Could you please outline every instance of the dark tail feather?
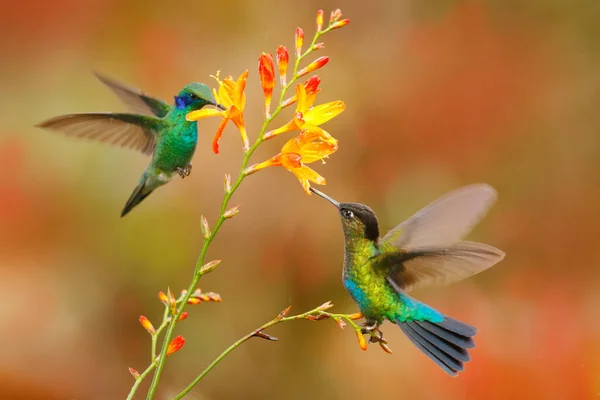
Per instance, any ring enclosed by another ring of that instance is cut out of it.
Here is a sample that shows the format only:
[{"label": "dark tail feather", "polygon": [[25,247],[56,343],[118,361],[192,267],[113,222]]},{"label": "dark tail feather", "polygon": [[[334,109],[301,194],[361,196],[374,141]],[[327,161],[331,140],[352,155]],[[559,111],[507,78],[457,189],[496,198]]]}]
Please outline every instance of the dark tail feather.
[{"label": "dark tail feather", "polygon": [[476,328],[458,321],[449,317],[444,317],[444,321],[438,323],[434,323],[426,321],[413,321],[407,322],[397,321],[398,326],[405,333],[412,343],[437,364],[449,375],[454,376],[459,372],[464,371],[464,363],[469,361],[470,357],[467,349],[474,347],[474,342],[472,338],[476,333]]},{"label": "dark tail feather", "polygon": [[146,178],[138,184],[138,185],[134,190],[130,197],[127,201],[121,213],[121,217],[123,217],[127,214],[137,205],[147,197],[152,191],[147,189],[146,184]]}]

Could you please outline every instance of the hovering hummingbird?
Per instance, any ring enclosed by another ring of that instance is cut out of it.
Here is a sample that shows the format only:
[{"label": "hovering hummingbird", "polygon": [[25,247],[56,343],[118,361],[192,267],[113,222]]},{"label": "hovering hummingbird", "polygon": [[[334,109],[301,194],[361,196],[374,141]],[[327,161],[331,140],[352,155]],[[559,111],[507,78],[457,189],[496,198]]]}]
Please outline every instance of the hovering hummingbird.
[{"label": "hovering hummingbird", "polygon": [[192,167],[191,160],[197,144],[197,127],[195,121],[187,121],[186,116],[189,112],[200,109],[207,105],[213,105],[225,109],[217,103],[207,85],[197,82],[189,83],[175,96],[174,107],[163,101],[145,94],[137,89],[128,87],[104,76],[96,74],[99,80],[111,89],[134,113],[88,113],[63,115],[44,121],[36,126],[43,128],[58,131],[71,136],[94,139],[112,144],[135,149],[152,156],[151,162],[144,172],[137,186],[126,203],[121,215],[123,217],[158,187],[170,181],[176,172],[183,178],[189,175]]},{"label": "hovering hummingbird", "polygon": [[345,238],[345,254],[343,274],[343,283],[350,295],[357,303],[366,321],[363,325],[363,333],[375,332],[376,337],[371,336],[371,341],[386,343],[379,327],[386,319],[398,325],[412,343],[450,375],[455,376],[464,369],[464,362],[471,360],[467,350],[474,347],[473,337],[476,333],[476,328],[447,316],[407,294],[410,290],[426,286],[452,283],[464,279],[489,268],[504,258],[505,253],[489,245],[459,240],[469,233],[497,198],[496,190],[485,184],[474,184],[457,189],[432,203],[381,237],[375,213],[368,206],[357,203],[340,203],[311,187],[312,192],[332,203],[339,211]]}]

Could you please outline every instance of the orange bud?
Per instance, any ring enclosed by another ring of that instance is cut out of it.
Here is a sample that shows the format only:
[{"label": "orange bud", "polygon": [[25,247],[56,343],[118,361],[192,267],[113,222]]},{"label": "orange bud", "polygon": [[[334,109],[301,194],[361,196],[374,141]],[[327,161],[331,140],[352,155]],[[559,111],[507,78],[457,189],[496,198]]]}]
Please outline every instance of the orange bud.
[{"label": "orange bud", "polygon": [[298,58],[301,56],[303,43],[304,39],[304,33],[302,29],[298,27],[296,30],[295,36],[295,40],[296,56]]},{"label": "orange bud", "polygon": [[323,56],[318,58],[307,66],[298,72],[298,76],[300,77],[312,72],[320,68],[321,68],[327,64],[329,60],[329,57],[325,56]]},{"label": "orange bud", "polygon": [[196,305],[201,303],[201,300],[199,298],[195,297],[190,297],[187,302],[187,304]]},{"label": "orange bud", "polygon": [[150,334],[154,334],[157,332],[156,331],[152,324],[148,319],[148,318],[142,315],[139,317],[139,321],[143,328],[144,327]]},{"label": "orange bud", "polygon": [[315,50],[320,50],[325,48],[325,46],[323,42],[319,42],[321,43],[315,43],[317,44],[313,45],[312,49]]},{"label": "orange bud", "polygon": [[231,191],[232,186],[231,183],[231,175],[229,174],[225,174],[224,183],[224,189],[226,193],[232,192]]},{"label": "orange bud", "polygon": [[339,329],[343,329],[346,325],[346,324],[342,319],[338,318],[334,318],[334,320],[338,325],[341,328]]},{"label": "orange bud", "polygon": [[355,313],[348,316],[350,318],[348,319],[355,320],[362,319],[363,317],[362,313],[360,312],[356,313]]},{"label": "orange bud", "polygon": [[324,303],[318,307],[317,306],[317,310],[322,311],[324,311],[333,307],[334,305],[330,302],[332,301],[326,301],[328,302]]},{"label": "orange bud", "polygon": [[182,348],[185,343],[185,339],[180,335],[176,337],[169,343],[166,355],[168,356],[178,351]]},{"label": "orange bud", "polygon": [[161,291],[160,291],[158,295],[159,298],[162,303],[166,305],[168,304],[168,299],[165,293]]},{"label": "orange bud", "polygon": [[350,23],[350,21],[349,19],[345,19],[343,20],[337,21],[333,23],[330,27],[330,29],[337,29],[342,27]]},{"label": "orange bud", "polygon": [[201,230],[203,235],[205,239],[208,239],[210,237],[211,233],[209,225],[207,220],[205,216],[202,215],[201,218]]},{"label": "orange bud", "polygon": [[309,78],[304,84],[306,91],[307,95],[309,95],[318,92],[318,87],[321,81],[320,77],[316,75],[314,75]]},{"label": "orange bud", "polygon": [[179,321],[181,321],[187,318],[188,316],[188,312],[182,312],[182,313],[179,318]]},{"label": "orange bud", "polygon": [[341,9],[336,9],[336,10],[331,12],[330,21],[330,23],[334,23],[332,22],[339,20],[340,17],[341,19],[342,14]]},{"label": "orange bud", "polygon": [[289,306],[278,314],[277,319],[280,320],[287,316],[292,307],[291,305]]},{"label": "orange bud", "polygon": [[227,210],[223,215],[225,219],[229,219],[233,217],[239,213],[239,205],[237,205]]},{"label": "orange bud", "polygon": [[176,312],[176,300],[173,294],[170,290],[170,288],[168,288],[167,293],[167,297],[168,305],[170,309],[172,314],[175,314]]},{"label": "orange bud", "polygon": [[363,350],[367,350],[367,343],[361,331],[356,331],[357,338],[361,349]]},{"label": "orange bud", "polygon": [[280,81],[282,86],[286,86],[286,76],[289,59],[289,54],[287,48],[281,45],[277,49],[277,61],[280,77]]},{"label": "orange bud", "polygon": [[213,260],[203,265],[200,270],[200,274],[203,275],[210,272],[214,269],[220,264],[222,260]]},{"label": "orange bud", "polygon": [[324,20],[324,12],[322,9],[318,11],[316,21],[317,32],[320,32],[322,28]]},{"label": "orange bud", "polygon": [[271,54],[262,53],[259,59],[259,65],[258,67],[261,84],[265,97],[265,115],[267,118],[270,114],[270,107],[272,96],[273,89],[275,84],[274,70],[274,66],[273,59]]},{"label": "orange bud", "polygon": [[130,367],[128,368],[130,373],[134,378],[135,379],[137,380],[140,376],[139,372],[136,370]]}]

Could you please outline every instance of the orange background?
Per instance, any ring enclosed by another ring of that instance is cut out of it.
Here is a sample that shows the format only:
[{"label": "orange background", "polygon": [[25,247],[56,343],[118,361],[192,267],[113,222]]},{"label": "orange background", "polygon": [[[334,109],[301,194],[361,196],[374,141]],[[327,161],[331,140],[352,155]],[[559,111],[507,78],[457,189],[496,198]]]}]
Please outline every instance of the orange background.
[{"label": "orange background", "polygon": [[[2,296],[0,327],[0,399],[123,399],[133,381],[126,367],[142,370],[148,364],[150,339],[137,320],[141,313],[157,323],[162,313],[158,290],[187,288],[201,243],[200,213],[214,223],[222,196],[223,173],[237,173],[241,157],[239,136],[231,125],[225,133],[218,157],[209,148],[217,119],[199,121],[199,143],[191,176],[158,190],[123,220],[118,215],[149,159],[138,153],[50,134],[32,127],[45,118],[72,112],[126,110],[90,72],[96,70],[169,100],[189,81],[213,82],[208,76],[218,71],[236,76],[249,67],[246,119],[251,140],[261,125],[262,96],[256,70],[258,56],[283,44],[292,47],[295,26],[303,26],[309,41],[317,8],[341,8],[353,23],[324,37],[330,62],[319,74],[323,80],[318,102],[345,100],[347,111],[323,127],[339,139],[339,151],[324,165],[313,165],[329,181],[324,191],[339,200],[368,203],[378,214],[383,232],[445,192],[472,182],[487,182],[498,188],[500,200],[470,238],[495,245],[508,253],[504,262],[479,276],[451,286],[420,291],[414,296],[448,314],[477,326],[480,331],[467,371],[455,380],[446,376],[390,323],[382,327],[394,353],[391,357],[375,346],[362,353],[351,330],[340,331],[333,322],[295,322],[271,328],[279,343],[253,339],[224,360],[190,395],[191,399],[339,398],[488,399],[586,399],[600,395],[600,178],[600,4],[594,0],[570,1],[412,1],[294,2],[263,0],[250,2],[60,0],[3,2],[0,17],[0,110],[0,285]],[[304,195],[293,175],[276,167],[249,177],[232,200],[242,212],[226,224],[207,257],[225,259],[217,271],[202,279],[200,288],[221,293],[224,302],[187,307],[191,316],[179,326],[188,343],[169,359],[162,380],[160,398],[171,398],[234,340],[268,320],[290,304],[297,313],[332,299],[335,313],[357,311],[340,283],[344,246],[337,214],[324,200]],[[253,159],[256,163],[276,154],[287,137],[265,142]]]}]

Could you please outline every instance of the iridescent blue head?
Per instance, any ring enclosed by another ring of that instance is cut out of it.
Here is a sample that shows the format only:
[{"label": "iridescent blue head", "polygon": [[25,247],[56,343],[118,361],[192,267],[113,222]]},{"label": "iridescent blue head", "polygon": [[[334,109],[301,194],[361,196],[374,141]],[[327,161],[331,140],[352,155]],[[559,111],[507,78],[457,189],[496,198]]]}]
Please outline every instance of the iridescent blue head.
[{"label": "iridescent blue head", "polygon": [[216,103],[213,95],[209,87],[203,83],[193,82],[184,87],[175,98],[175,106],[179,109],[190,111],[197,110],[207,105],[214,105],[224,110],[224,107]]}]

